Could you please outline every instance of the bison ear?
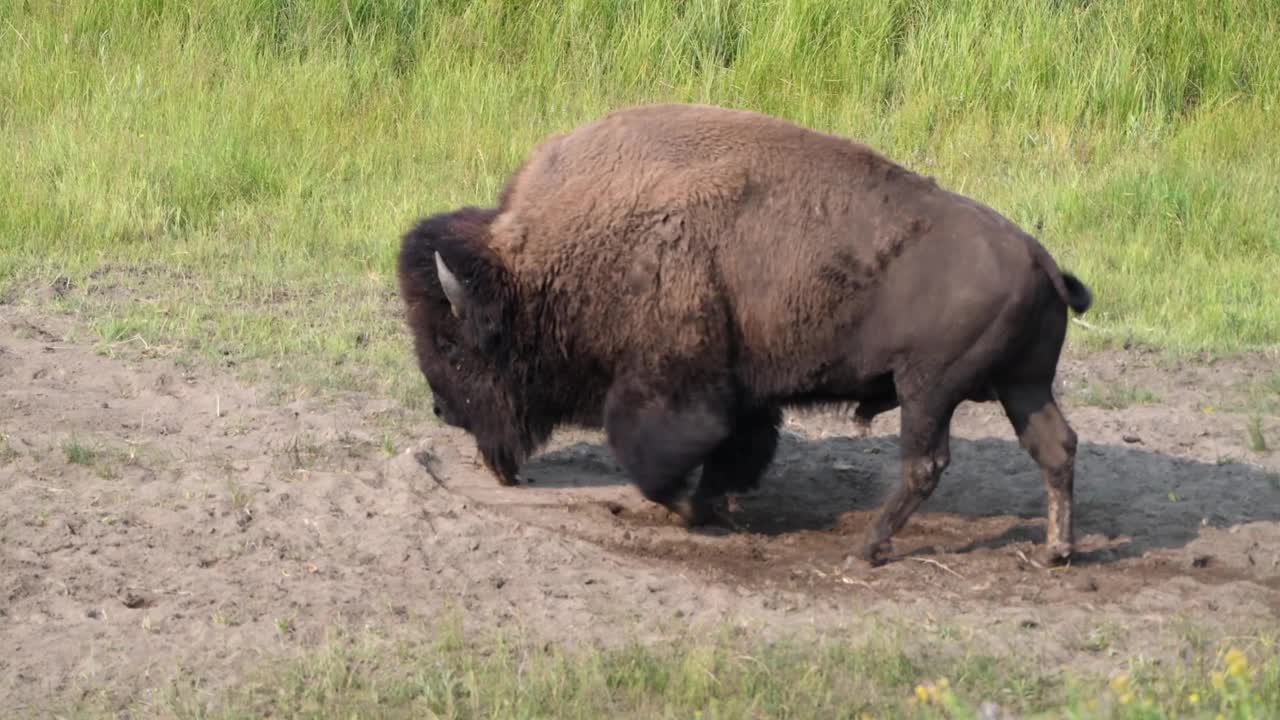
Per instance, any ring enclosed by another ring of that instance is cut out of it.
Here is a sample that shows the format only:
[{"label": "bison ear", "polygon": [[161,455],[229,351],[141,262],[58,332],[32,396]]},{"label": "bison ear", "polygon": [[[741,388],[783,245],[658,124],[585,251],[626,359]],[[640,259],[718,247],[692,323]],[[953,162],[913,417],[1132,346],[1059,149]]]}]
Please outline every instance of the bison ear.
[{"label": "bison ear", "polygon": [[455,317],[462,318],[465,305],[465,292],[462,285],[452,271],[448,268],[440,254],[434,253],[437,272],[441,287],[451,306],[452,312]]}]

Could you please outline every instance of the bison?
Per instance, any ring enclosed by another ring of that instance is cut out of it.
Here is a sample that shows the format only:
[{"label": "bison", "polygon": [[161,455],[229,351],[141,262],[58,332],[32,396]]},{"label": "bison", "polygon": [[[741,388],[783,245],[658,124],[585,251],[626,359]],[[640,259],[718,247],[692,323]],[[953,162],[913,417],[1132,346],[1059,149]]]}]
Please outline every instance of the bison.
[{"label": "bison", "polygon": [[[1072,491],[1077,437],[1055,402],[1052,385],[1067,326],[1067,308],[1083,314],[1092,294],[1076,277],[1062,271],[1039,241],[984,204],[950,191],[856,142],[754,112],[703,105],[658,104],[622,109],[540,143],[508,182],[493,208],[466,207],[418,219],[400,240],[399,283],[420,369],[431,389],[437,416],[472,435],[483,460],[503,485],[516,484],[519,466],[562,425],[602,428],[616,459],[645,498],[668,507],[692,527],[713,518],[712,503],[727,492],[753,489],[772,460],[784,408],[860,403],[858,422],[900,406],[900,478],[853,554],[877,566],[888,558],[892,536],[932,493],[949,461],[949,424],[961,401],[1000,401],[1024,449],[1041,467],[1047,493],[1046,563],[1064,563],[1073,552]],[[690,491],[687,477],[701,465],[699,483]]]}]

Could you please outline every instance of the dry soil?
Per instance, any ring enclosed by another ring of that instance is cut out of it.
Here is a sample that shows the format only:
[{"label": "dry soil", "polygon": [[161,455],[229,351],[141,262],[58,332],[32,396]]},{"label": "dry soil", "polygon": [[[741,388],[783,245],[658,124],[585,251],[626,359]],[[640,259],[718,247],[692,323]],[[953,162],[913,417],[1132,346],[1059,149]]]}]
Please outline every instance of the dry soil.
[{"label": "dry soil", "polygon": [[[148,348],[103,353],[65,318],[0,306],[0,714],[27,713],[106,690],[121,703],[139,700],[183,675],[213,690],[277,659],[332,639],[336,628],[406,639],[422,636],[443,613],[460,613],[469,628],[507,628],[551,641],[608,643],[631,637],[654,640],[735,622],[767,636],[805,631],[870,633],[890,622],[918,646],[1023,652],[1048,666],[1100,669],[1131,654],[1172,658],[1191,641],[1275,629],[1280,598],[1280,458],[1251,449],[1244,405],[1259,398],[1247,385],[1277,370],[1272,358],[1174,364],[1134,351],[1069,355],[1059,376],[1064,406],[1081,439],[1076,486],[1079,557],[1067,569],[1043,570],[1027,560],[1043,537],[1044,492],[1038,472],[995,405],[964,405],[955,421],[951,465],[939,489],[899,535],[893,562],[873,570],[844,562],[897,471],[896,412],[879,417],[869,438],[855,438],[848,418],[834,413],[789,416],[778,457],[759,491],[736,499],[735,530],[687,532],[627,485],[596,433],[565,432],[525,469],[531,484],[503,489],[477,465],[469,438],[405,411],[395,399],[352,396],[281,403],[217,370],[183,365]],[[1148,390],[1118,397],[1152,402],[1110,409],[1083,402],[1122,385]],[[1263,435],[1280,444],[1280,418],[1263,415]]]}]

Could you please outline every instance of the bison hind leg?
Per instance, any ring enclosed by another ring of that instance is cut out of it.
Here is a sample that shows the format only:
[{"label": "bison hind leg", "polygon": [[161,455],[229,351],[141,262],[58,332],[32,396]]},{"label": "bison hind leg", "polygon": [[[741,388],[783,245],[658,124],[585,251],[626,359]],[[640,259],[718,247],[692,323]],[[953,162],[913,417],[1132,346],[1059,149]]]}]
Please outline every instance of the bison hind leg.
[{"label": "bison hind leg", "polygon": [[1053,398],[1050,381],[1011,384],[1000,387],[1000,399],[1022,446],[1040,467],[1047,494],[1046,543],[1041,553],[1042,561],[1050,565],[1059,565],[1069,561],[1073,551],[1073,521],[1072,514],[1075,457],[1078,439]]},{"label": "bison hind leg", "polygon": [[676,399],[659,389],[660,385],[633,379],[617,382],[606,397],[604,424],[610,447],[616,459],[645,498],[661,505],[680,516],[690,526],[703,524],[710,519],[710,508],[703,494],[686,494],[689,474],[705,462],[732,432],[730,395],[714,387]]}]

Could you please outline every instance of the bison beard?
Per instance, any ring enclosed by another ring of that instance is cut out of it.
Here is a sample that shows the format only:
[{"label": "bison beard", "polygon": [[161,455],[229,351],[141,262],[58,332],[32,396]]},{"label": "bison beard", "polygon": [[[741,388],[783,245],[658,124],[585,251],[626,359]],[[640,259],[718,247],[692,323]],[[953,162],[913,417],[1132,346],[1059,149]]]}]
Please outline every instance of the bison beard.
[{"label": "bison beard", "polygon": [[[1082,314],[1092,302],[1087,287],[1059,267],[1041,243],[983,204],[945,190],[861,145],[755,113],[696,105],[654,105],[623,110],[542,143],[507,184],[495,209],[465,208],[424,218],[402,237],[398,276],[418,361],[443,418],[473,435],[487,464],[503,484],[514,484],[519,466],[561,424],[603,427],[615,457],[646,498],[669,507],[693,526],[711,519],[713,499],[755,487],[774,456],[783,407],[858,402],[855,424],[865,430],[874,415],[901,406],[901,474],[856,555],[878,564],[891,552],[891,538],[932,492],[949,463],[949,419],[962,401],[1000,401],[1023,446],[1042,469],[1048,500],[1045,562],[1064,562],[1073,551],[1072,494],[1076,437],[1054,400],[1051,388],[1066,329],[1066,309]],[[701,477],[691,492],[686,479],[701,465]]]}]

